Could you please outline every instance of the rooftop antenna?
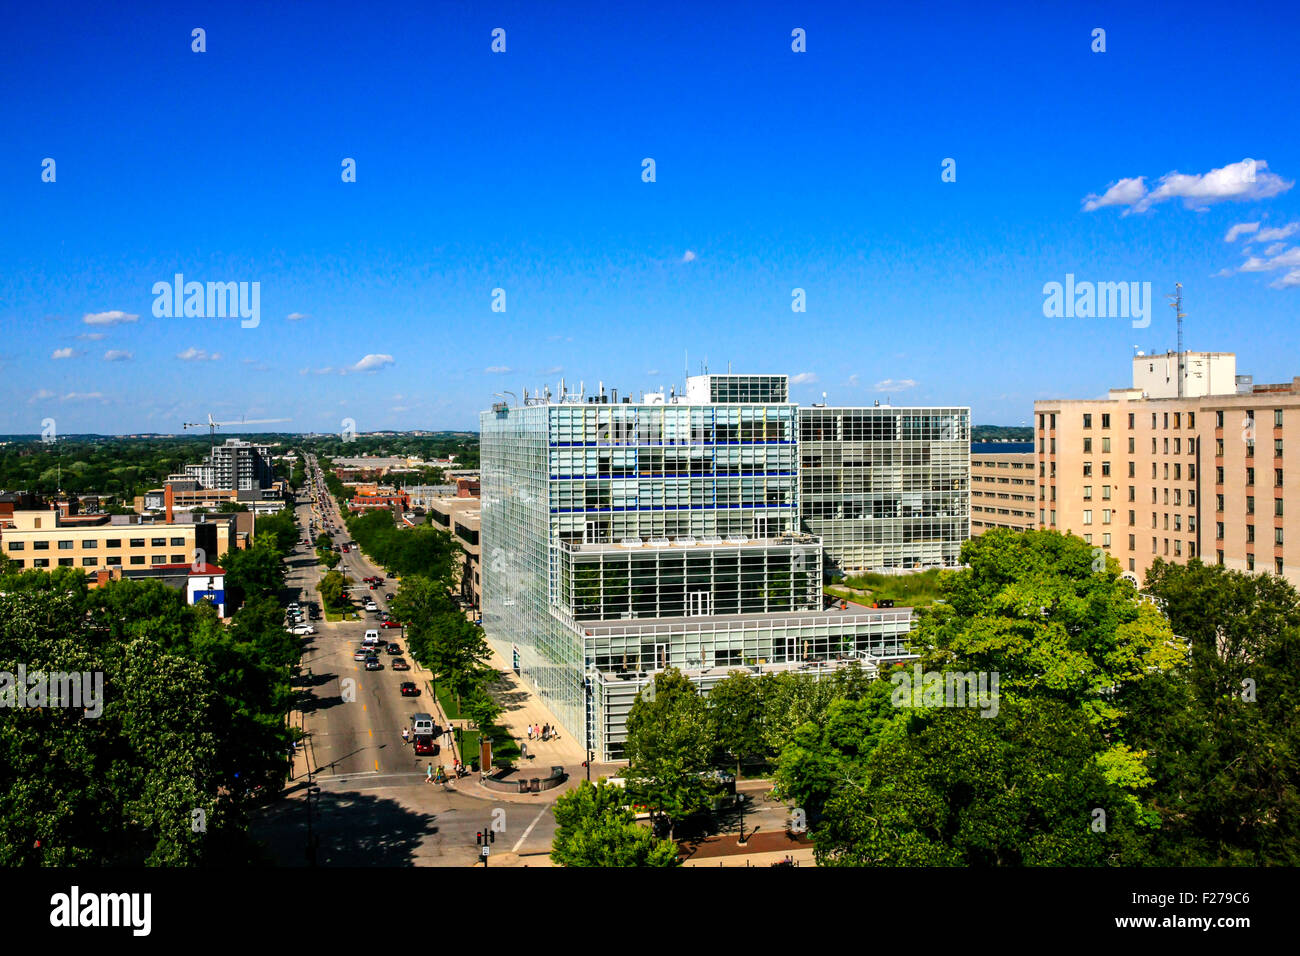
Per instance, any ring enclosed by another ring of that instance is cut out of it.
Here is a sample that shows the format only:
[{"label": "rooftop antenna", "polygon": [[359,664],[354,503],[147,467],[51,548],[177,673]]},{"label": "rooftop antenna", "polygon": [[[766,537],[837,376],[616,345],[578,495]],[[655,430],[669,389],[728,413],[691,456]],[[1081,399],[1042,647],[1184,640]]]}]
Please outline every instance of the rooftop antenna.
[{"label": "rooftop antenna", "polygon": [[1175,283],[1175,294],[1166,297],[1173,300],[1169,305],[1175,309],[1177,320],[1177,351],[1178,397],[1183,397],[1183,367],[1184,363],[1183,352],[1183,321],[1185,314],[1182,310],[1181,283]]}]

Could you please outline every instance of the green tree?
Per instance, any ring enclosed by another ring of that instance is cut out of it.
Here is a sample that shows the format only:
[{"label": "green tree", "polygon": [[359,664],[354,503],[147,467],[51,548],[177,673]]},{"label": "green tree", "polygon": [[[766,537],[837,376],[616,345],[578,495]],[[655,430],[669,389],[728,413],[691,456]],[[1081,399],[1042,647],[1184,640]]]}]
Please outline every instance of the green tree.
[{"label": "green tree", "polygon": [[324,607],[336,610],[341,609],[346,606],[346,592],[347,580],[343,574],[335,570],[331,570],[324,575],[318,584],[317,589],[321,596]]},{"label": "green tree", "polygon": [[711,688],[706,699],[711,735],[716,744],[736,764],[736,777],[740,777],[742,760],[763,756],[766,752],[762,727],[764,716],[760,691],[761,681],[745,671],[734,671]]},{"label": "green tree", "polygon": [[558,825],[553,841],[551,859],[557,865],[569,867],[670,867],[680,865],[677,845],[670,840],[658,839],[648,829],[637,824],[631,811],[623,805],[627,798],[623,789],[602,780],[594,784],[584,780],[578,788],[557,798],[552,809]]},{"label": "green tree", "polygon": [[628,793],[636,802],[649,806],[669,823],[669,836],[682,821],[709,808],[713,789],[706,777],[713,744],[704,702],[694,686],[678,669],[671,668],[655,675],[652,693],[648,687],[639,694],[628,713],[625,752],[629,765],[625,776]]},{"label": "green tree", "polygon": [[1189,640],[1192,651],[1188,667],[1157,682],[1144,682],[1123,696],[1129,718],[1124,732],[1150,754],[1155,802],[1163,819],[1158,861],[1166,865],[1300,866],[1300,728],[1296,701],[1300,700],[1300,595],[1281,577],[1231,571],[1193,559],[1185,566],[1156,561],[1147,574],[1147,589],[1164,607],[1175,631]]}]

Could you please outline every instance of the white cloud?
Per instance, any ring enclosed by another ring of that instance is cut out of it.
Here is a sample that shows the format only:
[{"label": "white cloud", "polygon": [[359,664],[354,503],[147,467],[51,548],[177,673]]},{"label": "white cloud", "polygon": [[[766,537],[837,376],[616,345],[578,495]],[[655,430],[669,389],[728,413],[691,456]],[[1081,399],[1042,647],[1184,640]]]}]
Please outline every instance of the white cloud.
[{"label": "white cloud", "polygon": [[1278,255],[1286,248],[1286,244],[1283,242],[1278,242],[1270,245],[1264,250],[1263,255],[1269,257]]},{"label": "white cloud", "polygon": [[309,318],[311,315],[297,312],[294,312],[287,315],[287,321],[298,321]]},{"label": "white cloud", "polygon": [[102,399],[104,396],[99,392],[80,393],[78,392],[70,392],[61,397],[61,401],[65,402],[72,401],[78,401]]},{"label": "white cloud", "polygon": [[33,404],[40,401],[45,401],[55,397],[55,393],[46,389],[40,389],[28,400],[28,404]]},{"label": "white cloud", "polygon": [[1259,228],[1260,224],[1257,220],[1256,222],[1245,222],[1233,225],[1228,231],[1224,241],[1230,243],[1235,241],[1237,237],[1244,234],[1253,233]]},{"label": "white cloud", "polygon": [[138,314],[130,314],[116,310],[98,313],[88,313],[83,316],[84,324],[107,326],[125,323],[135,323],[139,318]]},{"label": "white cloud", "polygon": [[210,355],[204,350],[195,347],[191,347],[180,353],[176,354],[176,358],[185,361],[213,361],[221,359],[220,353],[214,353]]},{"label": "white cloud", "polygon": [[1292,188],[1295,183],[1267,170],[1268,164],[1263,160],[1244,159],[1201,174],[1184,174],[1174,171],[1161,176],[1155,188],[1147,192],[1142,177],[1124,179],[1113,185],[1101,196],[1091,194],[1083,201],[1083,210],[1089,212],[1105,206],[1122,205],[1131,207],[1126,212],[1144,212],[1156,204],[1180,197],[1187,208],[1202,209],[1215,202],[1259,200],[1273,197]]},{"label": "white cloud", "polygon": [[851,387],[857,387],[859,384],[859,377],[856,373],[852,374],[848,377],[847,384]]},{"label": "white cloud", "polygon": [[694,261],[697,259],[697,255],[693,251],[688,249],[685,253],[680,261],[683,264],[689,263]]},{"label": "white cloud", "polygon": [[1090,212],[1100,208],[1116,205],[1130,205],[1141,199],[1146,194],[1146,188],[1144,182],[1145,177],[1126,178],[1112,184],[1101,196],[1090,194],[1083,200],[1083,211]]},{"label": "white cloud", "polygon": [[554,366],[541,370],[540,375],[556,375],[561,374],[565,369],[561,366]]},{"label": "white cloud", "polygon": [[877,382],[873,387],[876,392],[889,392],[902,391],[917,386],[917,381],[910,379],[903,379],[899,380],[891,379],[888,379]]},{"label": "white cloud", "polygon": [[105,333],[85,333],[77,335],[77,338],[81,340],[97,341],[105,338]]},{"label": "white cloud", "polygon": [[660,370],[656,369],[653,369],[646,372],[647,376],[657,376],[661,374]]},{"label": "white cloud", "polygon": [[384,354],[368,354],[351,367],[351,371],[357,372],[376,371],[381,368],[394,364],[394,359],[392,355]]},{"label": "white cloud", "polygon": [[1281,289],[1286,288],[1300,287],[1300,269],[1295,269],[1270,284],[1273,288]]},{"label": "white cloud", "polygon": [[484,373],[489,374],[506,374],[512,372],[513,369],[507,366],[491,366],[484,369]]},{"label": "white cloud", "polygon": [[68,347],[54,350],[50,358],[55,360],[72,358],[76,354],[72,348]]},{"label": "white cloud", "polygon": [[789,382],[790,385],[795,385],[812,384],[818,382],[818,377],[816,373],[810,372],[802,372],[790,377]]},{"label": "white cloud", "polygon": [[105,353],[104,358],[105,361],[127,361],[133,359],[133,353],[126,350],[110,350]]},{"label": "white cloud", "polygon": [[1283,226],[1263,229],[1255,236],[1253,241],[1266,242],[1277,240],[1287,239],[1300,230],[1300,222],[1294,222]]}]

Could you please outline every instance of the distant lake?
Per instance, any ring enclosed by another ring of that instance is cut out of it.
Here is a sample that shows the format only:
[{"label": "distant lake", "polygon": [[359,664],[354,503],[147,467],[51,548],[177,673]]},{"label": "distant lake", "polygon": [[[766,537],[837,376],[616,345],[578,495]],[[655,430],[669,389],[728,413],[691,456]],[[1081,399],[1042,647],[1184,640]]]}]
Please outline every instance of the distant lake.
[{"label": "distant lake", "polygon": [[1003,453],[1025,453],[1034,451],[1034,442],[971,442],[971,453],[980,454]]}]

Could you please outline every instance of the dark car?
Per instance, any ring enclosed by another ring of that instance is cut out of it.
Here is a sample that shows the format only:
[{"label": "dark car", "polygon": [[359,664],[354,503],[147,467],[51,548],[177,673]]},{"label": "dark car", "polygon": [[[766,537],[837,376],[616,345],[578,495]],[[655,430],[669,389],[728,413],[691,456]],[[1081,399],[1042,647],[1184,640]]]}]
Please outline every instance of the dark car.
[{"label": "dark car", "polygon": [[417,755],[437,755],[440,749],[433,736],[429,735],[419,735],[414,738],[414,750]]},{"label": "dark car", "polygon": [[416,684],[410,681],[401,682],[400,689],[401,695],[405,697],[414,697],[419,696],[420,692]]},{"label": "dark car", "polygon": [[396,597],[392,592],[388,592],[384,595],[386,600],[392,600]]},{"label": "dark car", "polygon": [[397,656],[401,654],[402,650],[400,646],[393,642],[389,642],[386,647],[387,653],[393,656]]},{"label": "dark car", "polygon": [[377,655],[371,655],[366,658],[365,663],[365,669],[369,671],[382,669],[383,666]]},{"label": "dark car", "polygon": [[396,657],[390,662],[390,668],[396,671],[408,671],[411,669],[409,664],[401,657]]}]

